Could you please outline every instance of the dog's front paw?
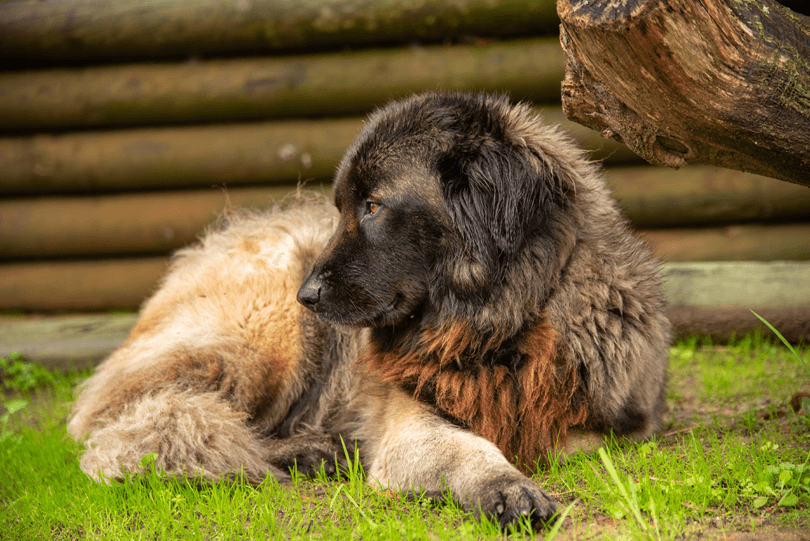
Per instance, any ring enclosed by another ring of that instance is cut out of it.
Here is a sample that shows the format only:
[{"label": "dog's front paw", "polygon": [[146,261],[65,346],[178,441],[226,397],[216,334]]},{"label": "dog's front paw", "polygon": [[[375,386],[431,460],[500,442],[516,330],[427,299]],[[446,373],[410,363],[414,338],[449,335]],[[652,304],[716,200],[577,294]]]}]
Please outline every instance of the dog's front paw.
[{"label": "dog's front paw", "polygon": [[532,480],[515,472],[515,475],[504,474],[491,479],[483,483],[477,498],[470,501],[477,516],[486,516],[489,520],[496,521],[503,527],[519,522],[523,517],[528,517],[534,529],[539,529],[552,521],[556,512],[556,506],[552,499]]}]

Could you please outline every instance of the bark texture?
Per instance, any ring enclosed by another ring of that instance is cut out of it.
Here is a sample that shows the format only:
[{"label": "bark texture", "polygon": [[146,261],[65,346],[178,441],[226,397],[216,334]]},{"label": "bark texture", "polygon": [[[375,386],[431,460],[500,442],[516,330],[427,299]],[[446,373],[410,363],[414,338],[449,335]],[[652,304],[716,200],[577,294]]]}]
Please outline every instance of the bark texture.
[{"label": "bark texture", "polygon": [[332,49],[358,45],[411,42],[416,40],[440,41],[468,36],[507,36],[537,34],[556,26],[553,0],[421,0],[417,2],[410,0],[299,0],[295,1],[261,0],[87,0],[79,1],[42,0],[0,2],[0,62],[71,62],[107,59],[178,57],[194,55],[264,52],[275,50]]},{"label": "bark texture", "polygon": [[395,97],[404,97],[415,92],[438,89],[468,91],[509,92],[514,99],[529,99],[541,102],[557,101],[565,63],[558,41],[551,37],[480,45],[437,46],[369,50],[306,55],[208,60],[195,62],[121,64],[73,69],[61,68],[0,72],[0,131],[35,131],[93,127],[172,124],[276,118],[333,116],[365,113]]},{"label": "bark texture", "polygon": [[692,163],[708,164],[746,171],[810,186],[810,19],[769,0],[607,0],[599,3],[587,0],[560,0],[561,42],[567,58],[566,75],[563,85],[563,107],[567,117],[601,132],[603,136],[618,139],[653,164],[677,167]]}]

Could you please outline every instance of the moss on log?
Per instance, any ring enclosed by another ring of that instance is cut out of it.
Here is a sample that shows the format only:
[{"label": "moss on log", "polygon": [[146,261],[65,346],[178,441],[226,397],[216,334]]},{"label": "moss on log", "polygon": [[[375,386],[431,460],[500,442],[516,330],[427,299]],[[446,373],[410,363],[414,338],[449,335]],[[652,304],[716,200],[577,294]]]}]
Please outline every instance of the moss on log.
[{"label": "moss on log", "polygon": [[426,0],[415,2],[408,0],[301,0],[294,2],[267,0],[121,0],[70,2],[46,0],[35,2],[13,1],[0,3],[0,59],[8,61],[80,61],[106,59],[163,57],[175,58],[198,55],[266,52],[276,50],[337,48],[384,43],[407,43],[415,41],[440,41],[467,36],[494,36],[533,35],[555,29],[558,23],[554,0]]},{"label": "moss on log", "polygon": [[632,167],[610,168],[606,170],[607,179],[615,197],[636,228],[672,227],[692,227],[705,224],[734,223],[753,221],[802,221],[810,219],[810,188],[769,178],[732,170],[703,166],[691,166],[677,171],[658,167]]},{"label": "moss on log", "polygon": [[665,265],[664,279],[667,301],[670,306],[676,307],[746,309],[750,307],[769,308],[810,308],[810,263],[801,261],[743,262],[688,262]]},{"label": "moss on log", "polygon": [[52,69],[1,73],[0,78],[0,130],[37,131],[80,127],[183,123],[288,117],[334,116],[364,113],[392,98],[432,89],[508,92],[515,98],[558,102],[564,70],[564,57],[556,39],[547,38],[491,44],[390,49],[276,58],[258,58],[202,61],[193,63],[134,64],[76,69]]},{"label": "moss on log", "polygon": [[641,235],[654,247],[656,255],[669,262],[706,261],[766,261],[789,260],[810,260],[810,223],[768,225],[754,224],[707,228],[647,230],[640,231]]},{"label": "moss on log", "polygon": [[[0,138],[0,194],[30,194],[84,192],[101,192],[196,187],[206,187],[216,184],[233,185],[304,180],[331,181],[336,166],[362,126],[362,118],[301,120],[181,127],[148,128]],[[559,108],[542,109],[546,122],[565,125],[584,148],[594,149],[591,156],[614,164],[640,159],[623,145],[603,139],[593,131],[567,120]]]},{"label": "moss on log", "polygon": [[250,207],[265,207],[295,193],[295,185],[277,187],[200,190],[88,197],[64,197],[0,200],[0,257],[5,259],[103,255],[110,254],[165,254],[191,242],[227,208]]}]

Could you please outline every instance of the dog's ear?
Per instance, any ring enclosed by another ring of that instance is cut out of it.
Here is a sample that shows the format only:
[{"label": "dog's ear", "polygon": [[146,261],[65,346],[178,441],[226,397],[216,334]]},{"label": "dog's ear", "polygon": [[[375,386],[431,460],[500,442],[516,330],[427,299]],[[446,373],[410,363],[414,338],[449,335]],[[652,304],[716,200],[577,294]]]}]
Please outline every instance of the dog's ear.
[{"label": "dog's ear", "polygon": [[[503,269],[508,262],[523,246],[527,238],[544,226],[559,209],[565,198],[559,173],[544,165],[544,161],[530,154],[528,149],[518,147],[508,142],[489,139],[476,145],[457,145],[440,157],[437,166],[441,180],[446,209],[459,230],[466,249],[484,269],[489,269],[491,274]],[[491,275],[486,278],[493,281],[499,276]]]}]

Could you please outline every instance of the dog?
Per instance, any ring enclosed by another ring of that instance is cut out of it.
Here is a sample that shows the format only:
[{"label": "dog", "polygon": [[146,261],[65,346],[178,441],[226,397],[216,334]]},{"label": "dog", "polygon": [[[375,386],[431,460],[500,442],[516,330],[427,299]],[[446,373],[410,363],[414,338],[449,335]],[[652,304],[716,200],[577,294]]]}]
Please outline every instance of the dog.
[{"label": "dog", "polygon": [[193,475],[208,479],[242,475],[257,483],[268,475],[287,480],[291,466],[310,473],[323,466],[337,473],[342,441],[356,444],[369,480],[381,486],[437,494],[446,490],[467,509],[505,525],[527,518],[538,528],[555,516],[555,502],[527,475],[546,462],[599,446],[609,434],[638,441],[649,436],[663,419],[670,332],[657,262],[646,245],[634,235],[607,190],[599,169],[557,128],[544,125],[529,106],[482,94],[426,93],[392,103],[373,113],[335,172],[333,206],[317,200],[294,203],[284,210],[232,213],[195,245],[178,251],[158,291],[143,305],[139,319],[125,343],[102,363],[84,385],[68,424],[72,436],[86,440],[81,469],[101,481],[143,471],[142,457],[155,452],[155,466],[166,475]]}]

